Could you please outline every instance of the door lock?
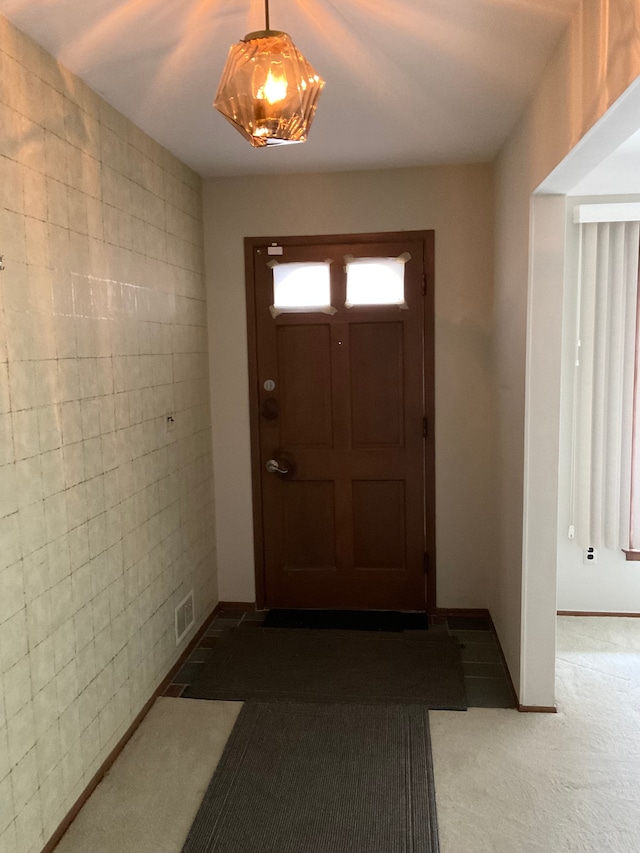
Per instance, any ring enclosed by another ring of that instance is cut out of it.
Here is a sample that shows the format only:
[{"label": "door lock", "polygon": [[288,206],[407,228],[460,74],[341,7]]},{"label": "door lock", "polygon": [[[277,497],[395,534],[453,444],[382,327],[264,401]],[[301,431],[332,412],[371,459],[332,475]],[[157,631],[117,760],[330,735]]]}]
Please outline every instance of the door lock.
[{"label": "door lock", "polygon": [[279,415],[279,409],[278,402],[274,397],[270,397],[265,399],[262,405],[261,411],[262,417],[268,420],[276,420]]}]

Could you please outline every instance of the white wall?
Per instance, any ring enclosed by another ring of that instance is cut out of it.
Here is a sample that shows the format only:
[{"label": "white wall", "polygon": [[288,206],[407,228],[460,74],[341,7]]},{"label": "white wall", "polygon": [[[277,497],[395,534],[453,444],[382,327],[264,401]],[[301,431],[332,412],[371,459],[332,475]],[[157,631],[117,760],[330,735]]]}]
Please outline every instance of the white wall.
[{"label": "white wall", "polygon": [[[500,524],[496,590],[490,608],[523,704],[547,706],[554,703],[555,605],[558,519],[549,512],[549,495],[538,485],[546,479],[551,490],[558,477],[560,398],[561,330],[557,323],[548,326],[548,318],[537,315],[537,306],[559,304],[553,292],[564,270],[563,247],[553,246],[553,258],[535,254],[549,252],[543,227],[541,245],[536,245],[536,222],[530,218],[531,195],[640,73],[640,6],[623,0],[585,0],[579,4],[569,28],[548,65],[527,109],[500,153],[496,163],[496,348],[498,383],[499,480],[501,485],[499,515]],[[552,276],[535,276],[536,266],[553,270]],[[545,386],[548,392],[543,405],[538,405]],[[557,361],[549,362],[549,351],[557,352]]]},{"label": "white wall", "polygon": [[243,237],[435,229],[436,247],[436,483],[438,606],[445,607],[486,607],[495,563],[495,525],[494,428],[491,338],[493,321],[492,260],[493,255],[491,169],[487,164],[316,175],[221,179],[205,181],[205,242],[211,346],[211,378],[220,600],[254,601],[254,590]]},{"label": "white wall", "polygon": [[[174,632],[174,605],[194,587],[198,623],[216,602],[206,315],[203,269],[200,180],[0,16],[0,251],[7,267],[0,277],[0,851],[39,852],[178,657]],[[167,433],[166,415],[175,416],[175,429]]]},{"label": "white wall", "polygon": [[568,538],[568,529],[570,522],[571,467],[573,424],[573,397],[576,374],[575,365],[576,313],[578,286],[579,226],[573,223],[573,211],[577,205],[610,202],[640,202],[639,195],[614,196],[601,195],[584,197],[574,196],[568,199],[566,224],[567,268],[563,319],[564,337],[562,362],[561,436],[560,459],[557,606],[559,610],[598,612],[640,612],[640,569],[637,563],[627,562],[622,551],[603,548],[598,550],[598,565],[584,565],[583,551],[576,541]]}]

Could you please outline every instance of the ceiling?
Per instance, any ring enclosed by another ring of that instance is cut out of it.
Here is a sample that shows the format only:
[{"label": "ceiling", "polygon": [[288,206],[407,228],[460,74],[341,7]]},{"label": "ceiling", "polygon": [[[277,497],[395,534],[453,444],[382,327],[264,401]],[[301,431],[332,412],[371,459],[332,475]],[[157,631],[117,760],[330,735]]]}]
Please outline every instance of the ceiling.
[{"label": "ceiling", "polygon": [[203,176],[241,175],[398,167],[442,163],[486,161],[493,158],[516,121],[578,0],[270,0],[271,26],[287,32],[326,82],[308,143],[301,145],[254,150],[211,106],[230,43],[265,25],[263,0],[0,0],[0,11],[149,134]]}]

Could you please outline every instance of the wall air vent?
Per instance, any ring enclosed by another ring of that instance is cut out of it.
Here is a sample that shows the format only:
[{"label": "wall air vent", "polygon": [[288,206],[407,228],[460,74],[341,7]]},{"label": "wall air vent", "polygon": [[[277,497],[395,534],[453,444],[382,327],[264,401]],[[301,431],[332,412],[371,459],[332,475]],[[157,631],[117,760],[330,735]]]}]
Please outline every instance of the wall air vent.
[{"label": "wall air vent", "polygon": [[179,645],[194,624],[194,594],[192,589],[178,605],[175,609],[175,623],[176,645]]}]

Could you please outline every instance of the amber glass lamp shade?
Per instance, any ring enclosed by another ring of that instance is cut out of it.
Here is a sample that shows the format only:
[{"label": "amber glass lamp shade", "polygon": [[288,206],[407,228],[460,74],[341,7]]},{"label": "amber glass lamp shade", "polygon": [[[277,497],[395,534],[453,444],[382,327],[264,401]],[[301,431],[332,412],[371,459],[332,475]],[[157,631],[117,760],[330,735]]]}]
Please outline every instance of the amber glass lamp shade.
[{"label": "amber glass lamp shade", "polygon": [[255,147],[306,141],[324,83],[310,64],[298,50],[286,33],[270,30],[247,34],[244,40],[231,46],[213,106]]}]

